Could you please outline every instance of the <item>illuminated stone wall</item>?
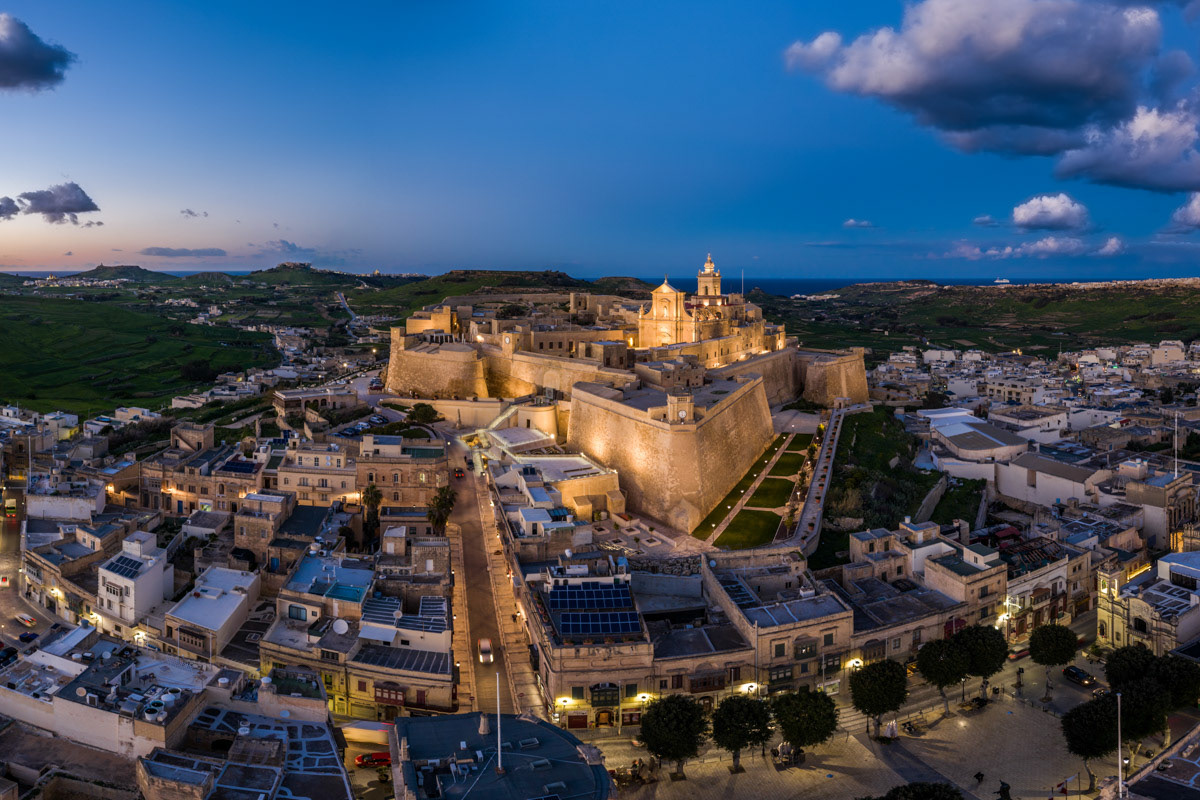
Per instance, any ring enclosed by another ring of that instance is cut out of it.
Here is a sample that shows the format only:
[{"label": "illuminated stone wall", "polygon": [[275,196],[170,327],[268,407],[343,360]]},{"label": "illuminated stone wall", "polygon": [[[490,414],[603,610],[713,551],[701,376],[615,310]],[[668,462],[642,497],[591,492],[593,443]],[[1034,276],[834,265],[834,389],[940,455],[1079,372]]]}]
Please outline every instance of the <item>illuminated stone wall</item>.
[{"label": "illuminated stone wall", "polygon": [[692,531],[746,473],[774,438],[763,379],[747,376],[744,384],[710,409],[697,423],[673,423],[651,420],[646,413],[622,403],[598,386],[577,387],[572,398],[567,445],[618,471],[620,483],[631,509],[683,531]]}]

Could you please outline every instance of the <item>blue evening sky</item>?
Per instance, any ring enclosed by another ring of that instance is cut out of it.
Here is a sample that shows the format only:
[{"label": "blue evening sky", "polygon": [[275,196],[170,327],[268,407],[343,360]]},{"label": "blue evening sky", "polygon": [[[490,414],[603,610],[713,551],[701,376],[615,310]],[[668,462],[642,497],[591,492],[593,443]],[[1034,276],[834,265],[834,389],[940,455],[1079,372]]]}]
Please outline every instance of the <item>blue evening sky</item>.
[{"label": "blue evening sky", "polygon": [[[96,263],[138,263],[154,269],[257,268],[290,259],[357,271],[442,271],[453,268],[562,269],[577,275],[687,273],[711,251],[721,269],[766,277],[1143,276],[1194,274],[1189,236],[1159,246],[1160,232],[1188,196],[1056,179],[1052,158],[958,152],[909,115],[873,99],[830,90],[819,76],[786,68],[784,53],[792,43],[835,29],[847,40],[878,26],[899,24],[904,5],[893,0],[848,3],[620,2],[419,3],[154,2],[14,2],[3,8],[44,40],[78,56],[60,85],[46,91],[0,93],[6,145],[0,153],[0,196],[76,181],[101,208],[79,219],[104,221],[103,227],[49,223],[31,214],[0,223],[0,269],[86,268]],[[1094,247],[1117,235],[1128,249],[1122,256],[947,258],[957,245],[1003,248],[1042,237],[1007,224],[1014,206],[1036,194],[1062,191],[1087,207],[1092,226],[1080,236]],[[1162,8],[1166,41],[1195,51],[1195,32],[1174,8]],[[146,256],[139,249],[224,249],[226,256]],[[984,229],[971,221],[986,213],[1004,223]],[[849,218],[871,221],[873,228],[844,228]]]}]

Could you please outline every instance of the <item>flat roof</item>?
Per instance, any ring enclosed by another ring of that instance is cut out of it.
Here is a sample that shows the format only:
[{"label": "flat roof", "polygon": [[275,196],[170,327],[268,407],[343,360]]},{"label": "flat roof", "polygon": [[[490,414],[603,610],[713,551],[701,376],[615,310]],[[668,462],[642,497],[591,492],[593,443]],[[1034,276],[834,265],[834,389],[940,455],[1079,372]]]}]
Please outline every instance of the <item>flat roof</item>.
[{"label": "flat roof", "polygon": [[249,603],[248,592],[257,578],[253,573],[220,567],[210,567],[196,579],[193,590],[185,595],[167,614],[205,630],[219,630],[236,611]]}]

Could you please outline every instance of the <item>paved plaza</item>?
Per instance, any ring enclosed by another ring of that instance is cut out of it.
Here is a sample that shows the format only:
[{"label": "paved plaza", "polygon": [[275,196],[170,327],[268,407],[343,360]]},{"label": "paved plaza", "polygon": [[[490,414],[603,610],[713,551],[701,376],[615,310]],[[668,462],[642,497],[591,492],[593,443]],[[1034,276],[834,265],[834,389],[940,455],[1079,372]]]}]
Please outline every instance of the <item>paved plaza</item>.
[{"label": "paved plaza", "polygon": [[[656,782],[623,790],[621,797],[672,799],[742,797],[842,800],[881,793],[898,784],[916,781],[946,781],[956,784],[968,800],[993,798],[1001,780],[1010,784],[1013,798],[1045,800],[1057,783],[1078,774],[1087,788],[1082,761],[1067,752],[1056,716],[1003,695],[978,715],[962,716],[955,710],[950,717],[932,716],[930,726],[917,736],[902,734],[894,744],[880,744],[861,733],[839,732],[831,742],[809,751],[804,765],[780,771],[757,752],[742,754],[743,774],[730,775],[730,755],[710,746],[698,760],[685,764],[686,781],[672,782],[662,769]],[[609,769],[627,767],[634,758],[646,758],[645,750],[632,747],[628,738],[594,740],[604,752]],[[1112,757],[1092,764],[1097,778],[1116,773],[1116,758]],[[981,771],[985,777],[980,786],[973,776]]]}]

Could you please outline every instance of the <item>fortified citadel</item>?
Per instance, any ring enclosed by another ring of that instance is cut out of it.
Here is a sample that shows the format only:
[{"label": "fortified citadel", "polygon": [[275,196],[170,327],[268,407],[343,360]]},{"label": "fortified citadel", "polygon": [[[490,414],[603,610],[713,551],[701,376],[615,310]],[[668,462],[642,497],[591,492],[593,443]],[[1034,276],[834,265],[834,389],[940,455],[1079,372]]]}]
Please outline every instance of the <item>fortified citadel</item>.
[{"label": "fortified citadel", "polygon": [[649,301],[582,293],[480,294],[449,298],[412,315],[402,328],[392,328],[386,390],[401,396],[439,400],[521,399],[555,407],[537,415],[543,434],[617,472],[631,508],[681,530],[692,531],[741,478],[774,438],[770,409],[800,397],[823,406],[867,402],[868,392],[862,350],[837,352],[800,349],[781,326],[764,321],[761,309],[740,295],[722,293],[721,276],[710,256],[699,272],[697,293],[689,296],[665,281],[651,292]]}]

